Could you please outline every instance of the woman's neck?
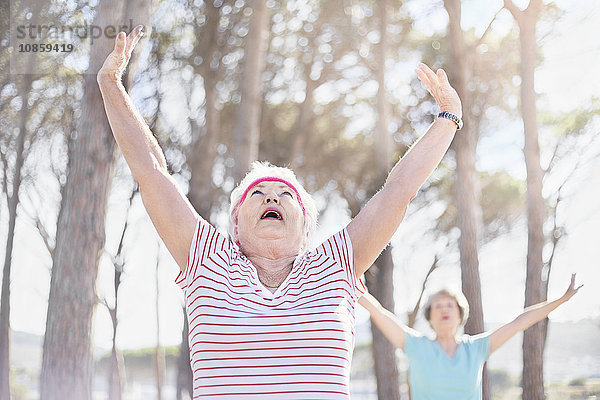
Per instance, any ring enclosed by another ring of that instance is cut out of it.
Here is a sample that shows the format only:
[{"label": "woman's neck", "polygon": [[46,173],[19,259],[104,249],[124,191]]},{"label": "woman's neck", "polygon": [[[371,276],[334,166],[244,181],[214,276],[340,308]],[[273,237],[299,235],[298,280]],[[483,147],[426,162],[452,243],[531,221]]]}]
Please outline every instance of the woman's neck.
[{"label": "woman's neck", "polygon": [[269,240],[255,237],[250,241],[243,240],[239,243],[241,251],[257,270],[259,279],[263,285],[272,292],[276,291],[290,273],[294,262],[298,255],[300,250],[299,246],[292,243],[284,238]]},{"label": "woman's neck", "polygon": [[286,257],[281,259],[274,260],[258,256],[247,257],[252,263],[252,264],[256,269],[260,282],[270,291],[274,293],[287,277],[291,271],[295,257],[295,256]]},{"label": "woman's neck", "polygon": [[451,358],[455,355],[459,342],[457,339],[455,331],[448,331],[446,332],[440,332],[436,334],[436,339],[443,351]]},{"label": "woman's neck", "polygon": [[294,262],[297,256],[295,252],[290,249],[283,248],[275,243],[269,243],[265,246],[256,246],[260,243],[253,243],[253,245],[246,247],[242,247],[242,251],[247,258],[257,270],[258,278],[265,287],[272,292],[276,291],[290,273]]}]

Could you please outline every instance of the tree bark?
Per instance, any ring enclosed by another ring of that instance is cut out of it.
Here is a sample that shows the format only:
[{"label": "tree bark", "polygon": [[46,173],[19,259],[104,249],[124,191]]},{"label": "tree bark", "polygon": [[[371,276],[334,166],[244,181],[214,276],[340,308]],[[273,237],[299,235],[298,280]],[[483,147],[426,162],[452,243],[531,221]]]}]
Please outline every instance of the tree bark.
[{"label": "tree bark", "polygon": [[242,179],[252,162],[258,158],[260,132],[260,118],[263,100],[262,95],[262,76],[265,66],[266,53],[268,48],[269,24],[269,15],[265,1],[253,0],[249,4],[253,11],[245,48],[245,56],[241,86],[241,102],[238,109],[234,131],[234,145],[233,152],[235,163],[233,171],[234,180],[238,183]]},{"label": "tree bark", "polygon": [[165,372],[165,357],[164,350],[161,345],[160,334],[160,324],[159,301],[159,288],[160,284],[159,279],[160,253],[161,246],[159,241],[158,243],[157,250],[155,285],[156,298],[155,299],[156,321],[156,336],[155,359],[155,380],[157,392],[157,400],[162,400],[162,389]]},{"label": "tree bark", "polygon": [[191,368],[190,359],[189,338],[188,340],[189,329],[186,310],[184,306],[183,310],[184,318],[184,326],[182,332],[182,342],[180,348],[177,365],[176,400],[182,400],[182,396],[184,391],[188,393],[189,397],[192,398],[193,394],[193,376]]},{"label": "tree bark", "polygon": [[309,138],[309,133],[314,119],[313,104],[313,100],[314,90],[318,87],[318,82],[310,78],[310,70],[313,64],[305,64],[305,79],[306,83],[305,98],[300,107],[300,113],[296,122],[290,134],[292,144],[288,158],[288,162],[292,168],[297,168],[302,166],[306,163],[304,155],[305,148]]},{"label": "tree bark", "polygon": [[[15,139],[15,158],[10,197],[6,192],[8,203],[8,227],[4,261],[2,275],[2,289],[0,301],[0,398],[10,400],[11,396],[10,389],[10,286],[12,263],[12,256],[18,204],[19,204],[19,194],[22,181],[22,172],[25,156],[25,142],[27,135],[27,123],[30,112],[29,97],[34,76],[30,74],[22,74],[21,79],[20,93],[22,100],[22,105],[18,115],[17,125],[19,129],[18,135]],[[9,28],[10,19],[9,7],[2,9],[2,39]],[[42,3],[35,5],[31,12],[37,19],[41,13]],[[36,56],[30,52],[23,62],[29,64],[37,62]],[[32,72],[36,68],[28,66]],[[6,181],[4,186],[8,188]],[[5,171],[5,178],[8,176]]]},{"label": "tree bark", "polygon": [[[461,276],[462,290],[469,303],[470,309],[469,316],[464,329],[466,334],[476,334],[484,332],[484,325],[479,272],[478,247],[481,223],[480,186],[475,164],[478,133],[472,128],[476,125],[472,113],[473,98],[467,87],[468,81],[473,74],[471,66],[472,54],[465,41],[464,34],[460,24],[462,12],[461,7],[461,0],[444,0],[444,4],[449,16],[448,30],[450,42],[450,63],[452,70],[452,82],[463,103],[463,115],[464,127],[456,136],[453,142],[453,148],[456,160],[456,176],[454,196],[454,200],[457,210],[457,225],[460,230],[459,245],[461,268]],[[483,399],[491,399],[490,385],[486,370],[484,369],[482,388]]]},{"label": "tree bark", "polygon": [[[113,327],[113,340],[109,365],[109,381],[108,396],[109,400],[121,400],[124,380],[124,360],[121,352],[116,345],[116,333],[117,329],[116,318]],[[115,307],[114,313],[116,314],[117,310]],[[112,311],[111,316],[112,318]]]},{"label": "tree bark", "polygon": [[[205,92],[205,125],[203,129],[191,120],[192,134],[197,136],[187,161],[191,171],[188,196],[192,205],[203,218],[209,220],[215,197],[215,187],[212,181],[212,172],[216,154],[216,147],[221,130],[220,113],[218,106],[218,92],[216,87],[220,77],[220,68],[212,66],[213,57],[219,53],[219,9],[210,2],[206,2],[206,21],[202,29],[197,28],[197,37],[201,39],[198,44],[197,51],[204,61],[195,71],[202,75]],[[177,379],[176,396],[177,400],[181,400],[183,392],[187,392],[190,398],[193,396],[193,376],[190,363],[189,331],[186,308],[184,306],[184,323],[180,348],[177,365]]]},{"label": "tree bark", "polygon": [[[504,0],[504,4],[518,23],[521,52],[521,111],[524,127],[525,144],[524,153],[527,172],[527,212],[528,234],[527,266],[525,296],[525,307],[547,300],[542,279],[544,235],[543,230],[543,224],[545,217],[545,204],[542,194],[542,184],[543,172],[540,162],[540,152],[538,139],[536,97],[534,82],[537,52],[536,33],[536,26],[539,19],[543,5],[542,0],[530,0],[528,7],[524,10],[518,9],[511,0]],[[545,332],[545,320],[536,324],[524,332],[523,341],[523,400],[537,400],[545,398],[543,378],[543,356]]]},{"label": "tree bark", "polygon": [[[536,29],[537,17],[530,12],[525,12],[526,18],[520,26],[521,56],[521,75],[522,79],[521,88],[521,104],[524,127],[525,141],[525,159],[527,170],[527,210],[528,232],[527,271],[526,278],[525,307],[541,302],[546,300],[542,279],[544,235],[543,230],[543,224],[545,217],[545,204],[542,194],[542,180],[543,174],[540,162],[540,152],[538,140],[537,121],[535,100],[534,77],[537,51],[536,36]],[[525,331],[523,339],[523,400],[544,399],[543,369],[544,331],[544,320]]]},{"label": "tree bark", "polygon": [[387,32],[388,18],[388,0],[382,0],[377,3],[375,10],[378,19],[380,36],[380,41],[375,50],[376,64],[375,74],[378,85],[376,104],[377,104],[377,120],[375,130],[376,148],[376,162],[379,173],[385,178],[392,166],[393,157],[394,143],[392,136],[388,130],[390,110],[390,106],[386,98],[385,80],[386,70],[386,61],[388,50],[388,36]]},{"label": "tree bark", "polygon": [[116,344],[116,337],[118,325],[118,315],[119,291],[124,264],[123,257],[123,247],[125,235],[128,227],[128,218],[132,203],[135,196],[139,189],[135,187],[130,195],[128,209],[120,239],[116,255],[113,259],[113,263],[115,271],[113,282],[115,298],[114,308],[111,308],[107,305],[113,326],[112,345],[111,355],[109,363],[108,382],[108,396],[109,400],[121,400],[122,396],[123,386],[125,379],[124,361],[123,356]]},{"label": "tree bark", "polygon": [[[374,10],[378,19],[380,38],[380,42],[376,50],[376,76],[378,84],[377,99],[377,121],[375,129],[376,144],[375,149],[375,161],[380,184],[384,182],[392,164],[393,141],[391,135],[388,131],[389,105],[386,99],[385,82],[385,76],[387,49],[387,1],[380,1]],[[371,324],[373,353],[377,386],[378,398],[388,400],[400,399],[400,379],[394,347],[374,324]],[[368,289],[381,303],[387,309],[393,312],[394,308],[393,283],[393,270],[394,266],[390,246],[381,253],[367,278]]]},{"label": "tree bark", "polygon": [[[372,340],[372,349],[374,361],[377,386],[378,399],[383,400],[400,400],[400,377],[396,361],[395,348],[385,337],[375,324],[371,324]],[[369,292],[375,296],[385,309],[394,312],[393,286],[393,263],[391,251],[391,247],[387,247],[381,254],[366,275],[366,280]]]},{"label": "tree bark", "polygon": [[[44,345],[40,388],[42,400],[77,399],[86,400],[92,397],[93,362],[92,351],[92,322],[97,299],[95,288],[99,258],[105,239],[104,231],[107,200],[113,173],[115,143],[110,131],[94,72],[84,76],[84,94],[81,113],[82,117],[78,120],[76,137],[70,142],[69,155],[69,167],[58,219],[56,245],[53,255],[53,262]],[[121,22],[126,5],[121,2],[105,0],[99,3],[94,24],[103,27]],[[90,71],[96,72],[114,46],[114,39],[104,37],[94,40],[90,57]],[[138,7],[137,14],[144,9]]]},{"label": "tree bark", "polygon": [[188,162],[191,172],[189,195],[190,202],[204,219],[209,220],[213,201],[215,188],[212,181],[212,171],[216,155],[216,145],[221,130],[220,117],[220,112],[218,108],[218,92],[216,87],[219,79],[219,69],[211,67],[211,62],[215,54],[218,54],[219,10],[209,2],[206,6],[206,22],[203,30],[196,32],[203,38],[204,42],[200,49],[202,58],[205,60],[197,72],[201,73],[203,80],[205,92],[205,125],[201,136],[201,128],[195,124],[192,124],[193,134],[197,136],[196,140],[188,157]]},{"label": "tree bark", "polygon": [[19,133],[16,138],[15,161],[11,189],[11,193],[8,203],[8,215],[9,219],[2,279],[2,287],[0,309],[0,398],[5,399],[10,399],[10,287],[12,256],[17,213],[17,209],[19,202],[19,193],[22,180],[21,175],[24,159],[24,145],[27,134],[26,124],[29,113],[29,109],[27,105],[32,83],[32,75],[23,75],[22,88],[21,94],[22,98],[22,107],[19,113]]}]

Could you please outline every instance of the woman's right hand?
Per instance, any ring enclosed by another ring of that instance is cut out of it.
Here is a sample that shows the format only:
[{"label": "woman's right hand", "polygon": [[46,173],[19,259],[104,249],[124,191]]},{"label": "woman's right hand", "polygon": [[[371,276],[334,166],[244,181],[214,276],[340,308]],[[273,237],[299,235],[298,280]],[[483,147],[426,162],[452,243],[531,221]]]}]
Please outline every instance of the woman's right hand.
[{"label": "woman's right hand", "polygon": [[420,81],[426,86],[428,91],[434,98],[441,112],[448,112],[462,118],[462,106],[461,101],[455,89],[449,83],[447,75],[443,69],[438,69],[435,74],[427,65],[420,63],[415,71]]},{"label": "woman's right hand", "polygon": [[571,277],[570,285],[569,286],[561,298],[562,300],[567,301],[576,294],[581,287],[583,287],[583,284],[577,287],[575,287],[575,282],[576,274],[572,274]]},{"label": "woman's right hand", "polygon": [[115,83],[120,82],[122,76],[127,66],[134,48],[143,35],[143,25],[138,25],[126,36],[124,32],[120,32],[115,39],[115,46],[112,52],[109,54],[97,75],[97,79],[98,83],[107,82],[111,82]]}]

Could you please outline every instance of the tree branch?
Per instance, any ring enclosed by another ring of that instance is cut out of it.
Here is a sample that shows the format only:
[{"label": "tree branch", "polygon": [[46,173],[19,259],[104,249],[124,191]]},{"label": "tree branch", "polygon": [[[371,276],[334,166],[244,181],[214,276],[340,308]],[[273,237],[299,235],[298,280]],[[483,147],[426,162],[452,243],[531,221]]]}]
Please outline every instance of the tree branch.
[{"label": "tree branch", "polygon": [[7,155],[0,151],[0,158],[2,163],[3,169],[3,175],[2,188],[4,193],[5,193],[7,204],[9,203],[8,184],[8,162],[6,156]]},{"label": "tree branch", "polygon": [[50,243],[52,239],[50,235],[44,226],[39,217],[40,216],[36,216],[35,222],[36,228],[37,228],[48,251],[51,257],[53,256],[54,249],[54,245]]},{"label": "tree branch", "polygon": [[122,258],[122,252],[124,243],[124,239],[128,226],[128,218],[134,197],[139,190],[139,187],[136,186],[132,191],[128,200],[127,214],[125,218],[125,222],[121,233],[119,242],[116,254],[111,256],[111,260],[113,264],[116,271],[121,272],[123,271],[124,262]]},{"label": "tree branch", "polygon": [[491,30],[492,25],[501,11],[505,8],[501,7],[495,14],[491,20],[483,33],[479,39],[478,39],[473,48],[477,48],[483,41],[485,37]]},{"label": "tree branch", "polygon": [[513,16],[513,17],[517,22],[520,26],[521,21],[523,18],[523,14],[524,12],[517,7],[513,2],[512,0],[504,0],[504,8],[506,8]]},{"label": "tree branch", "polygon": [[[41,237],[48,252],[51,257],[53,256],[54,246],[53,242],[55,238],[53,238],[45,227],[39,215],[38,211],[40,207],[34,205],[33,209],[36,211],[32,212],[27,210],[26,203],[21,202],[21,211],[32,220],[36,228]],[[26,191],[26,195],[29,199],[29,203],[34,203],[32,198]]]},{"label": "tree branch", "polygon": [[430,276],[433,272],[438,266],[439,256],[440,255],[436,254],[433,261],[431,266],[426,275],[423,281],[420,293],[418,300],[413,309],[408,315],[408,326],[412,328],[415,323],[417,314],[420,308],[422,300],[425,290],[427,282]]},{"label": "tree branch", "polygon": [[561,142],[559,141],[555,147],[553,151],[553,153],[548,163],[547,167],[542,170],[544,176],[548,174],[550,171],[555,159],[556,159],[559,147],[561,146],[559,146]]}]

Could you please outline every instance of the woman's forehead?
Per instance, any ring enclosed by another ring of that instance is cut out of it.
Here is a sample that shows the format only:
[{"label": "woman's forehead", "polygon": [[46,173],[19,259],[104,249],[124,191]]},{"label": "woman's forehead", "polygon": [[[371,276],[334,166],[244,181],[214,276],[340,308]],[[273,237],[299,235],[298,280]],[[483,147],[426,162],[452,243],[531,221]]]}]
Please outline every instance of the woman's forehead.
[{"label": "woman's forehead", "polygon": [[444,302],[451,302],[456,303],[456,299],[452,296],[447,294],[440,294],[434,298],[432,302],[432,304]]},{"label": "woman's forehead", "polygon": [[285,189],[289,189],[291,188],[287,185],[281,182],[273,181],[262,181],[264,182],[260,182],[253,187],[258,188],[274,188]]}]

